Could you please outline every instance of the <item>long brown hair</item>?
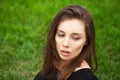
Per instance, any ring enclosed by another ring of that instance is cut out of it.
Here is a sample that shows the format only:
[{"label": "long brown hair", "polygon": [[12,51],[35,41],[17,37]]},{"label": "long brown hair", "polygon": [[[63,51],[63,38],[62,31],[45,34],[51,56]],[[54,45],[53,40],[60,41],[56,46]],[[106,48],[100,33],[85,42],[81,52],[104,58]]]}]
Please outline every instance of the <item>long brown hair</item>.
[{"label": "long brown hair", "polygon": [[[41,69],[42,75],[43,75],[47,77],[52,77],[56,75],[58,80],[67,80],[72,73],[73,71],[74,73],[75,68],[80,66],[80,65],[83,60],[86,60],[89,65],[92,69],[92,70],[96,70],[97,68],[97,61],[95,51],[95,32],[93,22],[91,17],[88,11],[82,7],[78,5],[71,5],[69,6],[68,6],[61,10],[53,19],[49,27],[48,36],[47,42],[45,50],[45,54],[42,70]],[[55,38],[56,32],[58,27],[61,22],[62,21],[66,19],[76,19],[81,20],[83,21],[85,25],[86,39],[86,44],[83,48],[79,55],[71,61],[71,62],[64,71],[60,72],[58,72],[56,68],[57,64],[59,64],[61,59],[60,58],[57,51],[56,47],[56,43]],[[94,60],[96,67],[93,69],[92,63]]]}]

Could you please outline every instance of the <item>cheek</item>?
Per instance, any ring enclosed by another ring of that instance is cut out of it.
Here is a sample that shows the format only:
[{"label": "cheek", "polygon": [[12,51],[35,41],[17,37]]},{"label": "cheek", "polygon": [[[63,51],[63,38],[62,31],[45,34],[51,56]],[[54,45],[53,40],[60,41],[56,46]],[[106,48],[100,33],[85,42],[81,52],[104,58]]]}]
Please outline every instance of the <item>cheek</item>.
[{"label": "cheek", "polygon": [[73,49],[76,51],[80,52],[82,48],[82,45],[78,46],[77,46]]},{"label": "cheek", "polygon": [[55,40],[57,45],[61,45],[63,41],[64,40],[58,37],[55,37]]},{"label": "cheek", "polygon": [[56,36],[55,39],[56,45],[58,45],[59,41],[59,40]]},{"label": "cheek", "polygon": [[85,44],[79,43],[73,46],[73,50],[78,53],[80,53],[84,45]]},{"label": "cheek", "polygon": [[55,39],[57,50],[59,48],[61,43],[60,38],[59,40],[56,36]]}]

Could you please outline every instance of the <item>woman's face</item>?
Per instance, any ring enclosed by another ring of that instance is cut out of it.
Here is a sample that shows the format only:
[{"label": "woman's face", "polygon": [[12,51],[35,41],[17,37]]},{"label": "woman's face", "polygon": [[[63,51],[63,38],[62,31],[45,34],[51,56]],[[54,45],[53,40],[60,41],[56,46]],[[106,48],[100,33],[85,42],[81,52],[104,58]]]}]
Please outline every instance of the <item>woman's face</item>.
[{"label": "woman's face", "polygon": [[70,60],[78,56],[82,50],[83,47],[86,43],[85,29],[85,25],[84,24],[81,20],[75,19],[70,19],[68,20],[62,21],[58,27],[57,32],[55,36],[56,46],[58,53],[58,54],[62,60]]}]

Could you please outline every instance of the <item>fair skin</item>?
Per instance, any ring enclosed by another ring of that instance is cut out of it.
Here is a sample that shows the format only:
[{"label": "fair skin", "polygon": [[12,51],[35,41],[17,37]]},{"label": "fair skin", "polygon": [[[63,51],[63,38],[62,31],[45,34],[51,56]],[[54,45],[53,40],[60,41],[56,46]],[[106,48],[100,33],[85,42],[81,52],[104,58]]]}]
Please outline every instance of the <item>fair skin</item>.
[{"label": "fair skin", "polygon": [[[63,21],[59,24],[57,32],[55,37],[57,50],[58,52],[58,54],[62,60],[61,65],[60,69],[61,68],[62,69],[65,65],[69,64],[70,60],[71,60],[78,56],[82,50],[83,47],[86,43],[85,29],[85,25],[84,25],[83,21],[76,19],[70,19]],[[81,66],[74,71],[76,71],[83,68],[89,68],[89,66],[85,60],[81,63]]]}]

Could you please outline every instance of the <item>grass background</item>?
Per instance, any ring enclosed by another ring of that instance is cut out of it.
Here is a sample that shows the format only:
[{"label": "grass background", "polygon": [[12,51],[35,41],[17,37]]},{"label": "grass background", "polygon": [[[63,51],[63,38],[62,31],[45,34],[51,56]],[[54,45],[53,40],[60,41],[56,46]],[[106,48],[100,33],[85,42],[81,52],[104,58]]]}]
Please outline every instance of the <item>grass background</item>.
[{"label": "grass background", "polygon": [[0,0],[0,80],[33,80],[33,79],[37,73],[41,68],[43,53],[43,49],[46,42],[47,32],[48,27],[52,19],[59,10],[66,6],[70,4],[79,4],[86,8],[91,14],[92,15],[96,31],[96,46],[99,65],[98,69],[95,73],[99,79],[100,80],[120,80],[120,53],[119,55],[120,49],[120,28],[119,24],[120,18],[120,1],[118,0]]}]

